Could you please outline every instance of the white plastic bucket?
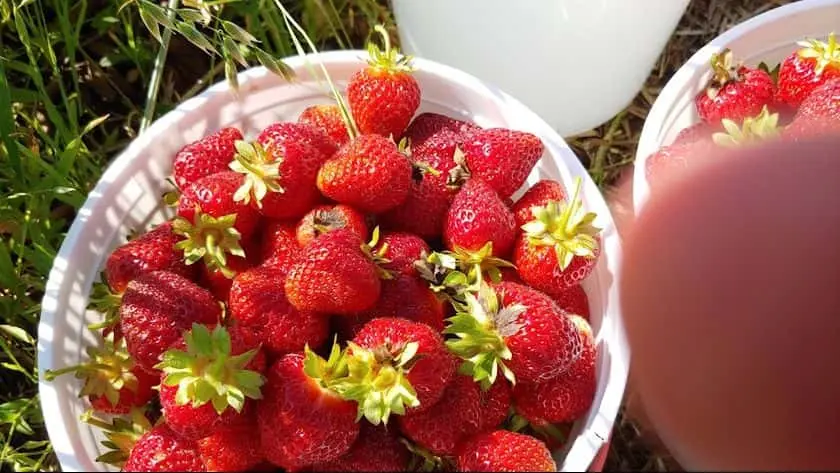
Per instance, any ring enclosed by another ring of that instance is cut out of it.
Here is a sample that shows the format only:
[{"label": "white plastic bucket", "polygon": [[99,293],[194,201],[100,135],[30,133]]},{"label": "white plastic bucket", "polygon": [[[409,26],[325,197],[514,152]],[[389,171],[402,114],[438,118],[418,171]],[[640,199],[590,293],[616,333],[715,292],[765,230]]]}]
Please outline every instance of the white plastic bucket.
[{"label": "white plastic bucket", "polygon": [[713,54],[729,47],[736,57],[745,61],[747,65],[756,66],[763,61],[772,67],[799,48],[796,42],[809,38],[826,38],[831,31],[840,32],[840,0],[801,0],[769,11],[737,25],[716,38],[698,51],[671,78],[653,105],[643,128],[636,154],[633,181],[633,206],[637,215],[649,197],[650,190],[645,171],[646,159],[661,147],[672,143],[678,133],[683,129],[700,121],[694,105],[694,98],[705,86],[711,75],[709,60]]},{"label": "white plastic bucket", "polygon": [[[39,330],[39,391],[50,438],[64,471],[109,471],[94,460],[101,452],[101,433],[78,420],[85,408],[85,402],[77,397],[81,383],[70,375],[48,382],[43,379],[44,371],[82,362],[85,347],[96,342],[86,325],[99,317],[86,309],[89,292],[109,252],[122,242],[127,231],[164,220],[169,210],[160,202],[164,179],[170,172],[172,155],[182,146],[224,126],[239,125],[248,139],[274,121],[294,121],[306,106],[331,100],[308,74],[303,57],[294,57],[287,60],[300,79],[293,85],[259,67],[239,74],[240,92],[237,98],[222,81],[159,119],[124,151],[105,172],[76,217],[57,256],[47,284]],[[620,243],[606,202],[571,150],[547,124],[515,99],[461,71],[426,60],[416,59],[417,77],[424,93],[420,111],[435,111],[475,121],[479,126],[500,126],[530,131],[542,138],[547,152],[529,177],[527,187],[541,178],[559,179],[570,189],[576,176],[584,177],[582,193],[585,207],[599,214],[596,224],[603,228],[603,255],[597,268],[584,285],[590,299],[593,326],[598,340],[598,387],[593,410],[575,426],[568,447],[555,455],[561,471],[586,471],[610,434],[624,391],[628,370],[629,355],[618,304],[618,263],[621,256]],[[324,53],[319,56],[340,89],[353,72],[364,64],[364,51],[340,51]]]}]

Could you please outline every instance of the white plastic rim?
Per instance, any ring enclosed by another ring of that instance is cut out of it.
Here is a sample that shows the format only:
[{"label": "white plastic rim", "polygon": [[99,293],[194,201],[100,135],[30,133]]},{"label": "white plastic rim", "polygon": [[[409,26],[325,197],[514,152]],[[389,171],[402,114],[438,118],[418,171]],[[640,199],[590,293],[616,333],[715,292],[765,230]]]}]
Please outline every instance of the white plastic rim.
[{"label": "white plastic rim", "polygon": [[714,39],[692,56],[670,79],[653,105],[642,130],[634,164],[633,189],[633,205],[637,216],[650,196],[650,189],[645,173],[645,165],[648,157],[663,146],[671,144],[680,130],[700,121],[694,106],[694,98],[704,87],[711,75],[709,63],[711,55],[729,47],[735,56],[754,66],[765,60],[770,65],[779,62],[798,48],[796,42],[808,38],[825,38],[832,30],[840,34],[840,0],[801,0],[771,10],[739,24]]},{"label": "white plastic rim", "polygon": [[[86,310],[89,292],[109,252],[123,242],[127,231],[156,224],[172,214],[161,202],[164,178],[170,174],[172,156],[182,146],[224,126],[239,125],[248,140],[266,125],[278,121],[294,121],[306,106],[331,100],[308,71],[305,58],[298,56],[285,59],[299,77],[293,85],[260,67],[239,73],[240,90],[238,96],[222,81],[163,116],[129,145],[104,173],[74,220],[55,260],[46,286],[38,338],[39,393],[48,432],[63,471],[113,471],[94,460],[102,452],[100,432],[78,420],[87,403],[77,396],[82,384],[72,376],[62,376],[51,382],[44,381],[43,372],[84,361],[84,349],[97,341],[85,325],[98,319],[97,313]],[[609,437],[623,396],[629,367],[629,353],[618,303],[618,267],[621,256],[620,241],[605,200],[578,160],[559,135],[529,109],[505,93],[459,70],[417,57],[415,76],[422,87],[423,97],[420,111],[432,111],[471,120],[482,127],[499,126],[529,131],[541,137],[547,151],[516,196],[543,177],[561,181],[569,190],[577,176],[583,177],[582,196],[586,208],[599,214],[596,224],[603,228],[603,254],[594,272],[583,285],[589,297],[598,352],[598,386],[592,410],[575,425],[566,448],[554,453],[560,471],[585,471]],[[320,59],[341,91],[352,73],[364,64],[364,51],[334,51],[320,54]]]}]

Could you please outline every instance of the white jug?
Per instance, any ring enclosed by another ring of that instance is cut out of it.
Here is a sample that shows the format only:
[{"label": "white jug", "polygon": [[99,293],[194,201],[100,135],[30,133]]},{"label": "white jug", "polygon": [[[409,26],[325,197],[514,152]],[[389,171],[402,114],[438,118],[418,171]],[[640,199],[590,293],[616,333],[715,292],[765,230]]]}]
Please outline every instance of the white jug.
[{"label": "white jug", "polygon": [[690,0],[391,0],[403,52],[454,66],[498,86],[534,110],[563,136],[570,136],[590,129],[608,120],[629,104],[640,90]]}]

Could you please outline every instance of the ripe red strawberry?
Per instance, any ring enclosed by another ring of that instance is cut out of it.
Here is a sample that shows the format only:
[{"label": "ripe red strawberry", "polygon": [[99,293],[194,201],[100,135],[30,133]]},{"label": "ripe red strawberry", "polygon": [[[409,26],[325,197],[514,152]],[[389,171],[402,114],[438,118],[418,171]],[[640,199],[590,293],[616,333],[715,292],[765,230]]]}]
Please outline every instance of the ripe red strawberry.
[{"label": "ripe red strawberry", "polygon": [[317,127],[305,123],[281,122],[270,125],[261,131],[256,140],[266,148],[270,148],[272,144],[276,144],[292,142],[297,142],[311,146],[320,152],[320,156],[317,157],[318,165],[333,155],[339,146],[323,131]]},{"label": "ripe red strawberry", "polygon": [[714,126],[705,122],[698,122],[682,130],[678,133],[671,146],[687,145],[705,140],[707,141],[711,139],[714,133],[720,131],[721,126]]},{"label": "ripe red strawberry", "polygon": [[802,103],[791,124],[786,127],[784,134],[786,139],[797,140],[840,132],[840,79],[831,79],[815,89]]},{"label": "ripe red strawberry", "polygon": [[257,418],[262,452],[269,461],[287,470],[296,470],[313,465],[336,460],[349,451],[359,434],[359,426],[356,422],[357,406],[353,402],[343,399],[328,387],[341,358],[340,350],[335,345],[330,357],[325,361],[310,351],[285,355],[274,363],[267,373],[267,381],[263,389],[264,398],[257,406]]},{"label": "ripe red strawberry", "polygon": [[173,232],[171,221],[166,221],[147,232],[121,245],[110,254],[106,261],[104,273],[108,286],[116,293],[122,293],[130,281],[142,274],[157,270],[167,270],[171,272],[180,274],[192,280],[195,276],[195,268],[185,265],[183,253],[174,247],[182,238]]},{"label": "ripe red strawberry", "polygon": [[718,54],[713,54],[711,62],[713,76],[704,90],[695,97],[695,105],[701,119],[707,123],[718,124],[724,119],[740,121],[745,118],[757,115],[764,106],[774,106],[775,85],[771,76],[763,70],[734,63],[733,53],[726,48]]},{"label": "ripe red strawberry", "polygon": [[457,457],[457,471],[466,472],[499,472],[512,471],[551,472],[556,471],[557,467],[547,446],[539,440],[528,435],[504,430],[497,430],[475,436],[462,444]]},{"label": "ripe red strawberry", "polygon": [[164,423],[157,426],[139,438],[133,447],[127,460],[122,468],[123,472],[174,472],[181,471],[202,472],[206,471],[195,441],[184,439],[171,430],[168,425]]},{"label": "ripe red strawberry", "polygon": [[576,358],[580,347],[579,337],[573,324],[548,296],[527,286],[505,281],[495,284],[495,289],[482,282],[478,294],[469,293],[465,295],[467,306],[450,319],[444,333],[457,336],[446,342],[448,348],[463,360],[461,372],[472,375],[474,380],[488,386],[496,381],[496,374],[500,371],[510,382],[533,382],[554,377],[566,370]]},{"label": "ripe red strawberry", "polygon": [[410,160],[401,152],[393,141],[376,134],[359,135],[337,151],[335,155],[324,163],[317,175],[317,187],[326,197],[368,213],[380,213],[396,207],[406,199],[410,189],[412,178],[412,166]]},{"label": "ripe red strawberry", "polygon": [[403,137],[408,139],[413,156],[424,156],[435,153],[437,148],[463,145],[464,136],[481,128],[468,122],[432,112],[424,112],[416,116],[406,130]]},{"label": "ripe red strawberry", "polygon": [[665,180],[677,175],[694,164],[704,159],[716,146],[710,138],[691,142],[685,142],[662,147],[647,158],[645,165],[645,171],[649,184],[652,188],[657,186]]},{"label": "ripe red strawberry", "polygon": [[304,249],[297,262],[291,267],[285,280],[285,293],[290,303],[299,310],[342,315],[354,314],[372,308],[379,297],[381,289],[380,270],[374,262],[372,257],[362,249],[364,242],[356,235],[348,229],[339,229],[319,236]]},{"label": "ripe red strawberry", "polygon": [[251,471],[263,461],[263,457],[260,447],[259,442],[254,440],[254,433],[257,429],[255,414],[250,414],[246,422],[217,430],[209,436],[198,441],[197,446],[203,462],[208,471],[219,472],[232,472]]},{"label": "ripe red strawberry", "polygon": [[173,344],[181,340],[182,332],[189,329],[193,323],[212,325],[218,324],[221,314],[221,307],[210,292],[180,275],[164,271],[154,271],[140,276],[129,283],[123,296],[120,308],[120,328],[126,342],[128,352],[139,366],[151,370],[160,361],[159,357]]},{"label": "ripe red strawberry", "polygon": [[564,201],[568,197],[561,183],[553,180],[544,179],[539,181],[526,191],[522,196],[511,208],[514,213],[517,229],[531,220],[533,216],[531,208],[535,206],[542,206],[551,201]]},{"label": "ripe red strawberry", "polygon": [[98,412],[110,414],[127,414],[132,408],[146,405],[154,395],[153,388],[159,384],[159,377],[137,366],[126,351],[124,339],[114,342],[110,337],[105,339],[103,348],[90,347],[86,349],[89,359],[86,363],[46,372],[44,377],[49,381],[62,374],[73,372],[77,378],[85,380],[79,396],[88,396],[92,409]]},{"label": "ripe red strawberry", "polygon": [[308,124],[318,129],[332,140],[336,147],[340,147],[349,142],[350,137],[340,110],[338,106],[334,104],[323,104],[307,107],[298,118],[298,122]]},{"label": "ripe red strawberry", "polygon": [[262,228],[261,240],[261,252],[262,266],[271,267],[279,270],[283,272],[287,272],[302,253],[302,249],[299,244],[296,235],[296,225],[295,221],[268,220]]},{"label": "ripe red strawberry", "polygon": [[[225,273],[218,268],[208,268],[206,265],[201,268],[200,282],[202,286],[210,290],[216,299],[222,301],[227,301],[230,289],[234,279],[228,277]],[[254,266],[248,259],[236,256],[227,257],[227,267],[230,273],[235,275],[247,270]],[[246,249],[246,254],[251,255]]]},{"label": "ripe red strawberry", "polygon": [[582,352],[569,369],[555,378],[535,383],[526,383],[518,384],[514,387],[513,394],[517,412],[534,425],[552,424],[574,422],[585,414],[593,404],[597,385],[596,370],[596,351],[591,327],[582,317],[571,315],[571,319],[575,324],[582,341]]},{"label": "ripe red strawberry", "polygon": [[349,452],[330,462],[318,464],[312,467],[311,471],[326,472],[389,472],[408,471],[410,457],[410,453],[400,441],[393,431],[382,427],[376,427],[368,423],[361,423],[359,435]]},{"label": "ripe red strawberry", "polygon": [[415,275],[405,274],[397,274],[394,279],[382,281],[381,295],[373,308],[360,314],[343,317],[337,321],[345,339],[352,339],[366,323],[376,318],[385,317],[399,317],[428,325],[437,332],[441,332],[444,327],[445,306],[443,300],[439,299],[430,288],[428,284]]},{"label": "ripe red strawberry", "polygon": [[235,152],[234,142],[244,139],[242,133],[236,127],[226,127],[185,146],[175,155],[173,162],[173,176],[177,187],[183,191],[192,183],[206,176],[220,172],[227,171],[230,163],[233,159]]},{"label": "ripe red strawberry", "polygon": [[[314,182],[320,165],[325,160],[323,152],[306,140],[299,139],[292,133],[285,134],[275,128],[285,125],[305,127],[305,125],[289,123],[278,124],[263,131],[254,143],[238,142],[235,159],[230,168],[244,175],[244,182],[236,192],[234,200],[250,205],[267,217],[280,219],[291,218],[299,218],[318,202],[320,197]],[[331,147],[331,142],[316,130],[306,127],[318,135]]]},{"label": "ripe red strawberry", "polygon": [[790,55],[781,63],[778,76],[777,100],[796,108],[819,86],[832,79],[840,77],[840,48],[833,33],[828,36],[828,41],[811,40],[798,43],[801,48]]},{"label": "ripe red strawberry", "polygon": [[579,197],[581,182],[578,178],[573,195],[565,202],[550,201],[544,206],[532,209],[532,220],[523,226],[515,247],[513,261],[522,280],[533,287],[552,296],[559,295],[566,289],[580,282],[590,275],[600,255],[600,229],[593,225],[596,214],[582,212],[582,202]]},{"label": "ripe red strawberry", "polygon": [[184,334],[183,341],[165,352],[163,359],[156,367],[161,370],[160,399],[163,417],[171,429],[184,438],[198,440],[207,437],[221,428],[247,421],[247,414],[244,410],[252,399],[261,399],[260,389],[264,382],[261,372],[265,370],[265,356],[247,332],[229,331],[221,326],[216,326],[212,331],[200,324],[194,324],[191,330]]},{"label": "ripe red strawberry", "polygon": [[480,390],[480,402],[482,413],[481,418],[482,422],[480,430],[493,430],[499,427],[508,417],[511,411],[512,399],[512,390],[510,384],[505,380],[498,380],[486,391]]},{"label": "ripe red strawberry", "polygon": [[307,213],[298,224],[296,228],[296,234],[299,244],[303,247],[307,245],[319,235],[338,229],[347,228],[364,240],[368,239],[368,230],[364,215],[350,206],[340,204],[336,205],[321,205],[314,208]]},{"label": "ripe red strawberry", "polygon": [[552,297],[559,307],[567,313],[577,315],[588,321],[590,318],[590,313],[588,297],[581,284],[576,284],[556,294]]},{"label": "ripe red strawberry", "polygon": [[510,197],[524,184],[532,169],[540,159],[544,151],[544,147],[539,137],[527,132],[498,128],[490,128],[473,132],[467,136],[463,145],[463,150],[467,174],[475,178],[480,178],[496,191],[503,200]]},{"label": "ripe red strawberry", "polygon": [[387,422],[392,413],[401,415],[405,412],[422,411],[433,407],[443,394],[446,387],[455,374],[457,360],[446,348],[440,334],[426,324],[395,317],[382,317],[368,322],[347,346],[347,364],[351,378],[335,389],[345,397],[358,402],[359,416],[363,416],[376,425]]},{"label": "ripe red strawberry", "polygon": [[320,347],[328,336],[328,324],[326,316],[308,311],[299,311],[289,303],[284,292],[282,271],[269,267],[259,267],[239,274],[234,280],[230,293],[228,304],[231,318],[239,324],[251,329],[256,333],[264,347],[273,354],[283,354],[302,350],[307,344],[311,347]]},{"label": "ripe red strawberry", "polygon": [[385,249],[381,256],[390,262],[380,265],[385,269],[396,273],[400,273],[408,275],[418,275],[413,263],[422,257],[423,253],[429,253],[430,249],[427,243],[421,238],[415,235],[404,232],[393,232],[383,234],[379,242],[379,249]]},{"label": "ripe red strawberry", "polygon": [[480,179],[473,178],[466,182],[453,200],[447,214],[443,232],[443,236],[446,247],[453,251],[460,249],[468,251],[478,251],[488,242],[492,243],[492,255],[502,257],[508,254],[516,237],[515,219],[513,213],[504,203],[490,186]]},{"label": "ripe red strawberry", "polygon": [[368,46],[369,58],[367,66],[354,73],[349,80],[346,89],[349,108],[360,132],[364,134],[375,134],[396,139],[403,133],[420,105],[421,91],[418,83],[412,75],[414,69],[409,56],[400,56],[398,49],[391,47],[390,38],[384,28],[376,27],[384,40],[384,52],[371,42]]}]

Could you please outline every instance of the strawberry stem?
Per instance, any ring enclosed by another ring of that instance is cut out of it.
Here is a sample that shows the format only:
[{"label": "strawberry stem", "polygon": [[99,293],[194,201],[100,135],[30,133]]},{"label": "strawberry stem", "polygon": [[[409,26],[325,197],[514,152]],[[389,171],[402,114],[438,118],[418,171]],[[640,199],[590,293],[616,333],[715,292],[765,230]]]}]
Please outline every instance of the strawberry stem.
[{"label": "strawberry stem", "polygon": [[116,326],[119,322],[119,310],[122,299],[122,295],[113,292],[107,284],[103,282],[94,283],[89,305],[90,308],[104,315],[102,322],[89,324],[88,329],[95,331]]}]

